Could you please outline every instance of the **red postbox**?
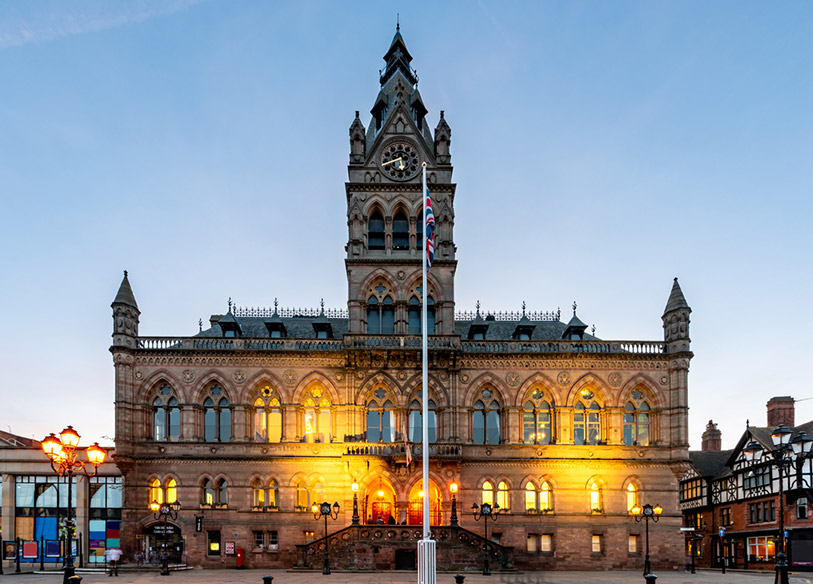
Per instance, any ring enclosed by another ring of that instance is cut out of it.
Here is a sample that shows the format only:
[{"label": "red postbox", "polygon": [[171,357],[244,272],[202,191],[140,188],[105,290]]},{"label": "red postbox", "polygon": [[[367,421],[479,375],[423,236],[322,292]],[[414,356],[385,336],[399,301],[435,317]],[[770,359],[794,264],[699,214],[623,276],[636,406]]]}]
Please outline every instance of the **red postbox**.
[{"label": "red postbox", "polygon": [[236,559],[236,568],[241,569],[245,568],[244,563],[244,548],[238,546],[235,551]]}]

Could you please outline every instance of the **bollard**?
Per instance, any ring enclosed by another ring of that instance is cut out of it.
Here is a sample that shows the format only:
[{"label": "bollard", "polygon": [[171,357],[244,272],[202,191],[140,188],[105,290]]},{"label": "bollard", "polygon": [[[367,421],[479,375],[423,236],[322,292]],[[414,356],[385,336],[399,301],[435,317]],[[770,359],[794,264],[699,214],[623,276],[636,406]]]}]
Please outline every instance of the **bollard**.
[{"label": "bollard", "polygon": [[262,577],[263,580],[263,584],[272,584],[273,580],[273,576],[269,576],[267,575]]},{"label": "bollard", "polygon": [[656,582],[657,576],[651,573],[648,574],[644,576],[646,583],[647,584],[656,584]]},{"label": "bollard", "polygon": [[455,584],[464,584],[465,575],[457,574],[454,576],[455,580]]},{"label": "bollard", "polygon": [[68,578],[68,580],[69,584],[81,584],[82,577],[78,576],[72,576]]}]

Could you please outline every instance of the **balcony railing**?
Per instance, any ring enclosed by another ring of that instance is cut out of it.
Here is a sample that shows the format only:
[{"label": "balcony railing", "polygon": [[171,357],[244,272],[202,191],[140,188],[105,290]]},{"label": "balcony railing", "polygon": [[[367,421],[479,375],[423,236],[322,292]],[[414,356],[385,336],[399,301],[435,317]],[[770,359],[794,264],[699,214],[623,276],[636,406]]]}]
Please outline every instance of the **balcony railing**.
[{"label": "balcony railing", "polygon": [[[398,349],[421,350],[421,337],[417,335],[345,335],[344,339],[290,339],[195,337],[138,337],[138,348],[146,350],[193,351],[258,351],[281,352],[312,351],[317,352],[337,352],[349,349]],[[434,350],[459,350],[471,354],[621,354],[664,354],[666,344],[656,341],[573,341],[565,340],[543,341],[483,340],[461,340],[457,335],[429,336],[428,347]]]}]

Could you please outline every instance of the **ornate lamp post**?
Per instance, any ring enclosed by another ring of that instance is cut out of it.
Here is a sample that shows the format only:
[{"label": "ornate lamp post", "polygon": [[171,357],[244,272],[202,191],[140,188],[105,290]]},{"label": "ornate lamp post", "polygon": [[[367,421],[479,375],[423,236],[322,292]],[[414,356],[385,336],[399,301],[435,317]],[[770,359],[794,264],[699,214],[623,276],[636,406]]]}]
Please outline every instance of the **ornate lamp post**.
[{"label": "ornate lamp post", "polygon": [[760,464],[763,453],[767,453],[771,457],[763,464],[776,466],[778,470],[779,484],[779,535],[778,539],[779,549],[777,555],[776,572],[780,584],[788,584],[788,566],[786,561],[785,544],[784,505],[784,475],[796,469],[809,454],[813,438],[803,432],[790,440],[792,431],[782,423],[770,435],[775,448],[767,451],[758,442],[752,441],[742,450],[747,461],[754,466]]},{"label": "ornate lamp post", "polygon": [[150,509],[153,513],[155,519],[163,519],[162,554],[162,568],[160,573],[162,576],[171,575],[168,566],[167,541],[167,523],[169,519],[176,521],[181,505],[177,500],[171,503],[165,503],[161,504],[154,500],[150,505]]},{"label": "ornate lamp post", "polygon": [[451,507],[450,525],[457,525],[458,523],[457,511],[456,502],[456,495],[458,491],[458,485],[456,482],[452,482],[449,487],[452,496]]},{"label": "ornate lamp post", "polygon": [[351,486],[353,494],[353,506],[352,525],[359,525],[359,521],[360,519],[358,509],[358,493],[359,487],[358,482],[354,480]]},{"label": "ornate lamp post", "polygon": [[644,571],[644,578],[648,584],[654,584],[657,577],[651,573],[649,545],[649,521],[658,522],[663,509],[660,505],[653,506],[649,504],[642,506],[636,504],[629,512],[634,516],[636,522],[645,521],[646,528],[645,533],[645,543],[646,549]]},{"label": "ornate lamp post", "polygon": [[329,565],[328,529],[327,522],[329,516],[334,520],[337,519],[340,508],[339,502],[334,502],[332,509],[330,504],[328,502],[324,502],[319,505],[314,503],[311,508],[315,519],[319,520],[320,518],[324,517],[325,527],[325,545],[324,560],[323,575],[328,575],[331,573]]},{"label": "ornate lamp post", "polygon": [[495,521],[500,510],[500,506],[497,504],[492,505],[489,503],[485,502],[480,506],[475,502],[472,506],[473,515],[476,521],[480,521],[481,517],[484,521],[484,537],[486,541],[484,545],[484,564],[483,575],[487,576],[491,575],[489,564],[488,525],[488,519]]},{"label": "ornate lamp post", "polygon": [[[64,584],[67,584],[70,577],[74,576],[75,572],[72,544],[73,537],[72,500],[72,488],[73,476],[75,472],[81,472],[90,477],[95,476],[107,453],[97,442],[86,448],[87,461],[79,460],[77,451],[80,438],[79,434],[70,425],[57,436],[52,433],[41,442],[42,450],[49,458],[52,469],[61,477],[67,476],[68,492],[67,517],[66,525],[68,534],[67,539],[66,559],[63,580]],[[92,466],[92,473],[88,471],[87,464]]]}]

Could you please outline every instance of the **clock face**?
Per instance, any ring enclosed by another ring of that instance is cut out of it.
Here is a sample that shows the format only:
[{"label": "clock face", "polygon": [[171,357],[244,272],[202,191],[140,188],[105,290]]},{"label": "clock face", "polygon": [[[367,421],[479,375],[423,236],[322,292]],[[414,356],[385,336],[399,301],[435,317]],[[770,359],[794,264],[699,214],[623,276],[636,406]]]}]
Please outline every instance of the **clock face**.
[{"label": "clock face", "polygon": [[380,165],[384,174],[390,178],[396,180],[407,180],[415,176],[420,171],[420,159],[417,148],[413,143],[405,141],[392,141],[386,145],[382,153]]}]

